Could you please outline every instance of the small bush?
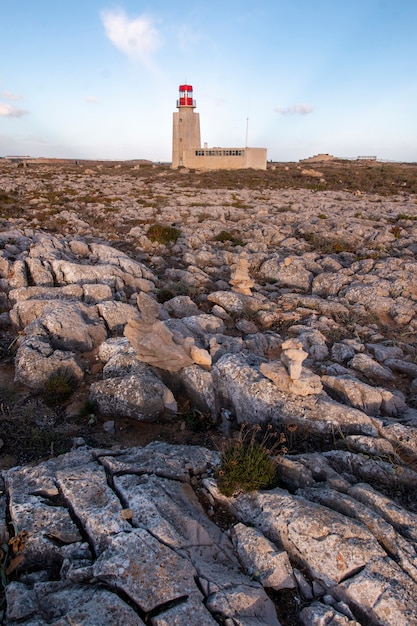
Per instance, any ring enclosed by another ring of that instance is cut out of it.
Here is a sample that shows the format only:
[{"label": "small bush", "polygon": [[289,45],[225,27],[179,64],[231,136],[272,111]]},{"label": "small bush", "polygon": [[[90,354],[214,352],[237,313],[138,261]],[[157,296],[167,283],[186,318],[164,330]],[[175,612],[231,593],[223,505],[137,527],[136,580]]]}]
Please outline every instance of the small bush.
[{"label": "small bush", "polygon": [[398,214],[396,219],[399,220],[406,220],[415,221],[417,220],[417,216],[411,216],[407,214]]},{"label": "small bush", "polygon": [[228,442],[222,452],[221,463],[216,475],[220,491],[227,496],[243,491],[243,492],[273,487],[276,475],[276,464],[274,457],[280,448],[281,454],[287,450],[281,446],[285,443],[285,436],[281,435],[277,440],[277,434],[270,432],[273,426],[269,425],[261,440],[257,440],[262,427],[247,427],[243,424],[238,439]]},{"label": "small bush", "polygon": [[225,243],[225,242],[229,242],[233,245],[236,246],[238,245],[243,246],[244,244],[243,240],[241,238],[234,235],[228,231],[224,230],[222,230],[214,237],[214,241]]},{"label": "small bush", "polygon": [[48,406],[52,406],[62,404],[66,402],[72,394],[75,389],[77,382],[75,378],[71,372],[64,370],[58,371],[52,374],[46,382],[43,390],[45,402]]},{"label": "small bush", "polygon": [[161,244],[175,243],[180,235],[182,231],[172,226],[165,226],[161,224],[152,224],[149,228],[146,234],[149,239],[153,242],[157,242]]},{"label": "small bush", "polygon": [[357,246],[350,242],[340,239],[324,239],[320,233],[307,232],[302,235],[306,241],[311,245],[314,251],[324,254],[332,254],[346,252],[356,253],[357,250]]}]

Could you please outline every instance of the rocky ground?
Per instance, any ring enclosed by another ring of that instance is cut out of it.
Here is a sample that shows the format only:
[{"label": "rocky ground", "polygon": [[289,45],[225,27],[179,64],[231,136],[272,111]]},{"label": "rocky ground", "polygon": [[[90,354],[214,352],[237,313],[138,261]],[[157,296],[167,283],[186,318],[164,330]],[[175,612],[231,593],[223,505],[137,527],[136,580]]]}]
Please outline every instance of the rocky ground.
[{"label": "rocky ground", "polygon": [[[409,626],[417,624],[417,259],[417,167],[412,165],[338,162],[322,164],[271,164],[267,172],[174,172],[165,166],[146,163],[74,162],[15,164],[0,160],[0,458],[4,484],[0,516],[4,526],[0,560],[4,595],[1,623],[36,626],[46,624],[124,624],[331,625]],[[223,495],[219,487],[222,446],[236,439],[243,424],[276,434],[281,444],[276,450],[277,477],[272,489]]]}]

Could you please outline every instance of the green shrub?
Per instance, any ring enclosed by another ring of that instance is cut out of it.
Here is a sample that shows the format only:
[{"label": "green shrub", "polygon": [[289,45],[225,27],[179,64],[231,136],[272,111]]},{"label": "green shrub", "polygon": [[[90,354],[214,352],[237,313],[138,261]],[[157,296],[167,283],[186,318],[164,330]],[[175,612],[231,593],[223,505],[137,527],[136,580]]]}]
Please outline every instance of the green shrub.
[{"label": "green shrub", "polygon": [[62,404],[66,402],[72,394],[75,389],[77,382],[75,378],[71,372],[66,370],[61,370],[52,374],[46,382],[43,391],[45,402],[47,405],[52,406]]},{"label": "green shrub", "polygon": [[[216,474],[220,491],[226,496],[230,496],[236,493],[268,488],[273,487],[276,476],[276,462],[274,457],[285,441],[283,434],[277,440],[277,434],[271,432],[272,427],[270,424],[259,442],[258,438],[261,431],[261,426],[251,427],[243,425],[237,439],[227,442],[222,452],[220,466]],[[286,448],[281,448],[281,453],[285,452]]]},{"label": "green shrub", "polygon": [[396,219],[399,220],[406,220],[415,221],[417,220],[417,216],[411,216],[407,214],[398,214]]},{"label": "green shrub", "polygon": [[244,244],[243,240],[241,238],[234,235],[230,232],[225,230],[221,230],[214,238],[214,241],[220,242],[224,243],[228,241],[233,245],[236,246],[238,245],[243,246]]},{"label": "green shrub", "polygon": [[153,242],[157,242],[161,244],[167,244],[171,242],[175,243],[180,235],[182,231],[172,226],[165,226],[161,224],[152,224],[149,228],[146,234],[149,239]]}]

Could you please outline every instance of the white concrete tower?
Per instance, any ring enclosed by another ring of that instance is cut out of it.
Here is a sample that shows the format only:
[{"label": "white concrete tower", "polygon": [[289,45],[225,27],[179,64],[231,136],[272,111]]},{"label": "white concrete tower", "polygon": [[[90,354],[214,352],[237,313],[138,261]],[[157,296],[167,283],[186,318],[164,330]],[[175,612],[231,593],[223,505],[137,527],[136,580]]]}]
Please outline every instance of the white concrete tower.
[{"label": "white concrete tower", "polygon": [[179,86],[179,97],[177,104],[178,111],[173,113],[173,132],[172,155],[172,168],[177,168],[184,165],[184,152],[188,151],[199,150],[201,146],[199,114],[194,111],[196,104],[193,98],[193,89],[191,85],[185,84]]}]

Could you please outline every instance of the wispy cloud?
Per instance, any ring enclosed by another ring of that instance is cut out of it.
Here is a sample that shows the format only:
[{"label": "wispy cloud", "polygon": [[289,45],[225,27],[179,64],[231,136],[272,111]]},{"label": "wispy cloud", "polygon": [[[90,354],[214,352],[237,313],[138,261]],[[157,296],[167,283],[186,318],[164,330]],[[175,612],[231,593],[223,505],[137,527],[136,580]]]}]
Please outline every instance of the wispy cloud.
[{"label": "wispy cloud", "polygon": [[8,99],[8,100],[15,101],[21,100],[23,99],[21,95],[19,94],[15,94],[9,91],[3,91],[5,92],[1,92],[0,95],[1,96]]},{"label": "wispy cloud", "polygon": [[29,112],[6,103],[0,102],[0,116],[5,117],[21,117]]},{"label": "wispy cloud", "polygon": [[314,110],[313,107],[307,104],[295,104],[297,105],[292,105],[285,107],[278,107],[274,108],[274,111],[283,115],[306,115],[310,113]]},{"label": "wispy cloud", "polygon": [[106,10],[101,12],[101,17],[104,27],[106,35],[113,44],[120,50],[129,56],[132,60],[139,61],[149,67],[152,63],[152,56],[159,49],[161,42],[161,37],[151,18],[144,15],[134,18],[129,18],[124,11],[120,10]]},{"label": "wispy cloud", "polygon": [[85,102],[90,103],[98,103],[99,101],[97,97],[93,96],[86,96],[84,100]]}]

